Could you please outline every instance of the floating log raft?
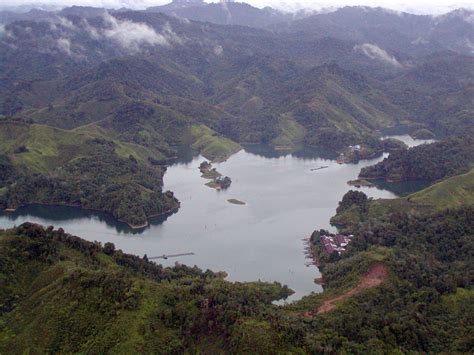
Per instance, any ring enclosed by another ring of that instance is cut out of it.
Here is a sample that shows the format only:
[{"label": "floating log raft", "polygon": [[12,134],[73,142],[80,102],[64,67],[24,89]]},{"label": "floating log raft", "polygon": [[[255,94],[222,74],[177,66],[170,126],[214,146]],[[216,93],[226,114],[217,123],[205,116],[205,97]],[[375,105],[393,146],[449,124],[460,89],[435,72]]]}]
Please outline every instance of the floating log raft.
[{"label": "floating log raft", "polygon": [[184,256],[192,256],[196,254],[192,252],[189,253],[176,254],[172,254],[168,255],[164,254],[161,256],[151,257],[147,258],[150,260],[157,259],[165,259],[165,260],[169,258],[179,257]]}]

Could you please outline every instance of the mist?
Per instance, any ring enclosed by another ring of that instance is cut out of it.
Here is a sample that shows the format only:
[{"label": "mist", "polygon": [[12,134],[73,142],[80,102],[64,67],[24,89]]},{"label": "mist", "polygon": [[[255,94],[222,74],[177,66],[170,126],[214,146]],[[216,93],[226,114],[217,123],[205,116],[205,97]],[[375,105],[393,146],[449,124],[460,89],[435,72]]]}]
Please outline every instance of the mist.
[{"label": "mist", "polygon": [[[417,0],[409,2],[405,1],[389,0],[322,0],[318,1],[310,0],[299,0],[295,1],[281,0],[248,0],[247,3],[260,8],[270,6],[285,11],[291,12],[306,9],[316,10],[331,9],[346,6],[359,6],[382,7],[398,11],[420,14],[430,14],[437,15],[445,13],[455,9],[462,8],[474,9],[474,5],[472,2],[451,0]],[[0,5],[0,10],[5,9],[22,8],[26,10],[33,7],[44,8],[60,8],[75,5],[99,7],[112,8],[128,8],[136,10],[144,9],[151,6],[165,5],[172,0],[71,0],[43,0],[39,1],[25,0],[7,0],[4,4]],[[207,1],[210,2],[218,2],[216,1]]]}]

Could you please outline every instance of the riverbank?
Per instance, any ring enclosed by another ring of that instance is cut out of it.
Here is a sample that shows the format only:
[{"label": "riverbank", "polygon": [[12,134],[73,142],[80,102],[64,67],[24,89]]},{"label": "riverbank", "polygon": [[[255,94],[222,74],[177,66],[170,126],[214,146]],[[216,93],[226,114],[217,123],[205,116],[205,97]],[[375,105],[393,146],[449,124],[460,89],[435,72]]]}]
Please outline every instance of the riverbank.
[{"label": "riverbank", "polygon": [[[151,220],[148,228],[134,230],[112,218],[106,219],[69,211],[62,216],[58,213],[48,214],[39,214],[34,209],[17,214],[14,218],[0,215],[0,224],[2,228],[18,225],[26,221],[56,226],[85,237],[91,241],[112,242],[125,252],[140,255],[153,255],[172,254],[191,250],[196,253],[191,262],[202,268],[228,271],[230,281],[274,280],[288,285],[296,291],[287,302],[294,301],[313,292],[319,292],[323,289],[313,281],[320,276],[317,268],[305,258],[302,238],[317,225],[323,228],[331,228],[328,221],[333,214],[341,196],[350,189],[346,181],[356,178],[361,168],[376,161],[339,166],[332,157],[311,148],[283,157],[278,151],[274,155],[254,145],[255,153],[241,151],[224,163],[212,165],[223,174],[231,176],[236,183],[229,190],[218,193],[203,185],[211,180],[203,180],[199,168],[205,157],[197,156],[169,166],[165,175],[163,190],[172,190],[182,203],[178,212],[164,222]],[[393,198],[393,194],[386,190],[370,189],[370,198]],[[231,205],[226,199],[235,198],[248,204],[245,206]],[[163,261],[165,265],[170,265],[177,261],[183,264],[189,263],[189,258]],[[311,173],[310,168],[329,166],[326,170]]]},{"label": "riverbank", "polygon": [[118,218],[108,211],[104,210],[90,208],[86,208],[78,204],[45,203],[33,202],[32,203],[24,204],[16,208],[7,208],[2,211],[8,214],[12,214],[18,211],[19,209],[24,208],[31,206],[52,207],[67,207],[77,209],[81,211],[85,211],[90,212],[107,215],[113,220],[125,224],[132,230],[136,231],[144,229],[150,225],[150,220],[157,218],[168,216],[178,212],[180,207],[180,203],[178,200],[178,206],[174,208],[169,209],[161,213],[153,214],[147,216],[147,220],[142,224],[133,224],[126,221]]}]

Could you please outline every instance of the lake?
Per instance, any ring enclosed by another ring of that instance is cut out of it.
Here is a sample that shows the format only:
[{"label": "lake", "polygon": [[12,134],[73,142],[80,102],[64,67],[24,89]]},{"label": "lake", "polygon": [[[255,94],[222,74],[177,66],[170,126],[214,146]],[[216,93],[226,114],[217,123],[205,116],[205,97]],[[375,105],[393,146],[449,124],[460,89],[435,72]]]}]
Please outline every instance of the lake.
[{"label": "lake", "polygon": [[[315,266],[306,267],[303,238],[308,238],[314,230],[323,228],[333,230],[329,221],[343,195],[352,188],[346,182],[356,178],[361,168],[381,161],[382,157],[353,164],[338,165],[332,153],[307,147],[293,154],[286,154],[261,146],[248,146],[225,162],[213,165],[223,174],[231,177],[233,182],[230,188],[224,191],[217,191],[204,185],[208,180],[200,178],[199,165],[204,157],[182,153],[182,159],[169,167],[164,179],[165,189],[173,191],[182,204],[179,212],[168,217],[154,220],[149,227],[141,231],[133,231],[106,214],[91,212],[69,207],[33,206],[24,207],[13,213],[0,212],[0,228],[9,228],[27,221],[63,228],[70,233],[91,241],[110,242],[126,252],[151,257],[166,254],[195,253],[195,255],[158,261],[166,265],[171,265],[177,262],[210,270],[227,272],[229,281],[276,281],[287,285],[296,292],[289,300],[295,300],[312,292],[320,292],[321,288],[312,281],[321,275]],[[374,198],[396,198],[396,194],[384,188],[363,188],[359,190]],[[425,142],[405,136],[396,136],[411,146]],[[235,205],[226,201],[233,198],[244,201],[246,205]],[[325,170],[310,171],[321,166],[329,166]],[[403,186],[398,186],[396,191],[403,191]]]}]

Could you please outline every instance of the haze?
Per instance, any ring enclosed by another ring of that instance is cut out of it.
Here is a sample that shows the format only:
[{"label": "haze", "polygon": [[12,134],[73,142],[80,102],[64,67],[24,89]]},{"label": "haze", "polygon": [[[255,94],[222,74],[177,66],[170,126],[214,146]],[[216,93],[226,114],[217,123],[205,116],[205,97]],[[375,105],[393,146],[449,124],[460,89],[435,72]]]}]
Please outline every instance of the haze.
[{"label": "haze", "polygon": [[[304,9],[312,9],[317,10],[347,6],[355,6],[359,5],[375,7],[383,7],[399,11],[403,11],[420,14],[441,14],[459,8],[468,8],[473,9],[474,5],[472,2],[443,0],[418,0],[409,2],[405,1],[389,0],[384,1],[376,0],[323,0],[319,1],[309,0],[290,1],[278,0],[249,0],[245,2],[257,7],[269,6],[288,11],[294,11]],[[94,0],[44,0],[40,1],[22,0],[10,0],[0,5],[0,9],[10,9],[16,7],[22,7],[26,8],[35,7],[63,7],[75,5],[114,8],[120,8],[124,7],[134,9],[143,9],[150,6],[162,5],[171,2],[166,0],[102,0],[98,1]]]}]

